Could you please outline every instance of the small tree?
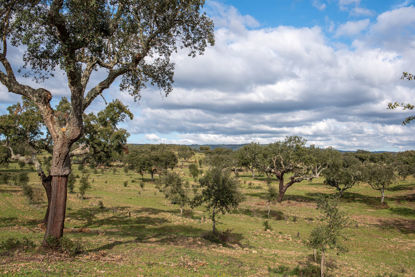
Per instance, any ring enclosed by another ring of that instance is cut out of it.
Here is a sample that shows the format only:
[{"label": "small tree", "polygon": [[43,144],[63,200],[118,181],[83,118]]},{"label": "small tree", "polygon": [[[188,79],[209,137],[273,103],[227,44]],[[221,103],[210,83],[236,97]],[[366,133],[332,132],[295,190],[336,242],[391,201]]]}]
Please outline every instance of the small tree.
[{"label": "small tree", "polygon": [[192,164],[189,165],[189,169],[191,176],[192,174],[193,179],[195,179],[196,181],[197,176],[198,178],[199,172],[197,165],[192,163]]},{"label": "small tree", "polygon": [[365,166],[366,171],[365,174],[365,180],[372,188],[372,189],[380,191],[381,195],[381,204],[385,203],[384,202],[384,194],[385,188],[389,187],[393,182],[395,178],[393,167],[389,165],[382,164],[378,164],[370,163]]},{"label": "small tree", "polygon": [[184,145],[180,145],[178,149],[178,158],[182,159],[182,168],[183,166],[184,161],[188,161],[194,154],[194,152],[191,148],[191,147]]},{"label": "small tree", "polygon": [[325,179],[324,183],[332,187],[336,188],[341,198],[344,192],[349,189],[362,180],[363,176],[362,167],[361,163],[355,158],[351,156],[345,156],[340,160],[336,162],[331,164],[323,173]]},{"label": "small tree", "polygon": [[87,190],[91,187],[88,178],[89,180],[89,175],[83,175],[80,180],[80,183],[79,192],[81,196],[81,199],[84,199],[84,194],[85,196],[86,190]]},{"label": "small tree", "polygon": [[187,182],[183,183],[183,181],[179,175],[173,172],[168,172],[163,178],[162,183],[164,186],[162,190],[166,198],[170,200],[171,203],[179,205],[180,209],[180,213],[182,216],[184,207],[190,203],[190,200],[188,192],[189,188],[189,183]]},{"label": "small tree", "polygon": [[196,201],[198,203],[205,203],[207,210],[211,213],[212,225],[212,232],[216,234],[216,217],[219,212],[223,214],[230,211],[232,208],[236,208],[243,199],[243,195],[239,192],[237,179],[230,177],[230,171],[214,167],[206,172],[205,176],[199,180],[202,190],[201,194]]},{"label": "small tree", "polygon": [[251,142],[251,143],[240,148],[236,151],[237,161],[238,165],[245,167],[251,171],[252,177],[253,178],[255,178],[255,168],[259,168],[259,157],[262,153],[262,147],[257,143]]},{"label": "small tree", "polygon": [[314,228],[311,233],[309,239],[306,243],[310,248],[320,251],[321,255],[321,276],[324,277],[325,265],[325,255],[328,249],[336,249],[338,253],[345,252],[347,249],[339,242],[339,238],[345,239],[342,233],[343,229],[348,226],[349,219],[342,213],[338,209],[338,198],[330,198],[324,197],[318,200],[317,209],[323,213],[321,220],[324,223]]}]

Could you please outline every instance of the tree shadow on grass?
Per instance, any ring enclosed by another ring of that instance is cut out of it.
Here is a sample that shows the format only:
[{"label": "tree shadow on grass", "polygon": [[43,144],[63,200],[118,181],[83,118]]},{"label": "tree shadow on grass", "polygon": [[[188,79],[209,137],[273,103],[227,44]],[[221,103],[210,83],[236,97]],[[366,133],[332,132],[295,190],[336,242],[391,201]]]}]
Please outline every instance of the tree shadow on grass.
[{"label": "tree shadow on grass", "polygon": [[[365,204],[374,208],[385,208],[385,205],[382,205],[380,201],[380,195],[379,197],[375,197],[353,192],[349,192],[345,191],[340,199],[341,202],[345,202],[350,203],[355,202]],[[330,194],[316,193],[307,193],[307,195],[312,196],[313,196],[315,200],[314,201],[320,196],[324,195],[328,195]]]},{"label": "tree shadow on grass", "polygon": [[43,220],[42,219],[32,220],[21,221],[16,217],[0,217],[0,227],[9,227],[16,226],[31,227],[35,227],[39,224],[43,222]]},{"label": "tree shadow on grass", "polygon": [[[106,208],[85,208],[75,211],[68,213],[68,218],[74,219],[82,221],[86,221],[81,227],[91,227],[112,226],[123,227],[121,226],[147,225],[151,225],[162,224],[168,222],[166,219],[160,218],[156,218],[148,216],[135,216],[138,212],[132,212],[126,207],[118,206],[120,207]],[[110,215],[103,218],[97,218],[101,214]]]},{"label": "tree shadow on grass", "polygon": [[400,207],[396,208],[389,208],[389,212],[390,211],[393,213],[403,216],[408,216],[415,217],[415,210],[413,209],[408,208],[404,207]]},{"label": "tree shadow on grass", "polygon": [[399,204],[400,201],[404,201],[415,202],[415,193],[413,194],[403,195],[397,196],[392,199],[396,200]]},{"label": "tree shadow on grass", "polygon": [[[258,217],[266,219],[268,219],[268,211],[266,210],[260,209],[240,208],[233,211],[232,210],[232,214],[242,214],[253,217]],[[283,212],[276,210],[271,209],[269,219],[279,220],[283,220],[287,218],[286,217]]]},{"label": "tree shadow on grass", "polygon": [[380,227],[384,229],[394,229],[398,230],[402,233],[406,234],[410,234],[415,233],[415,220],[397,219],[380,219],[379,222]]},{"label": "tree shadow on grass", "polygon": [[197,244],[193,242],[192,238],[200,237],[204,234],[205,230],[185,225],[174,225],[152,226],[145,224],[141,225],[127,226],[122,226],[117,230],[111,230],[105,231],[105,234],[109,236],[131,236],[136,238],[125,241],[114,241],[112,242],[87,251],[88,252],[93,252],[111,249],[116,246],[121,245],[139,243],[151,243],[167,245],[185,245],[191,243],[195,246],[197,246]]},{"label": "tree shadow on grass", "polygon": [[386,189],[388,191],[398,191],[407,190],[411,190],[415,188],[415,184],[413,183],[409,184],[401,184],[394,186],[392,186]]}]

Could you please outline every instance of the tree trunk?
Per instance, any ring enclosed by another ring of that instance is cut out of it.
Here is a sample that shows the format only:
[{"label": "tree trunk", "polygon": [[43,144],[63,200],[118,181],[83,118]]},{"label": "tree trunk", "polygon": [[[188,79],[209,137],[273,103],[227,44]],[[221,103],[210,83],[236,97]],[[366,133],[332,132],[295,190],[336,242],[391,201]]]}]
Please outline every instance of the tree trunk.
[{"label": "tree trunk", "polygon": [[255,178],[255,174],[254,167],[251,168],[252,178],[254,179]]},{"label": "tree trunk", "polygon": [[48,246],[47,240],[50,236],[56,239],[62,238],[64,226],[66,207],[68,174],[70,174],[70,156],[69,154],[71,145],[69,141],[62,138],[54,142],[51,170],[50,169],[51,181],[51,196],[47,224],[43,244],[44,246]]},{"label": "tree trunk", "polygon": [[42,184],[45,190],[47,198],[47,208],[43,222],[44,222],[45,226],[47,225],[49,215],[51,199],[52,197],[51,177],[52,176],[49,176],[45,178],[42,178]]},{"label": "tree trunk", "polygon": [[381,204],[385,203],[384,202],[384,188],[382,188],[381,191]]},{"label": "tree trunk", "polygon": [[317,250],[315,249],[313,249],[313,256],[314,262],[317,262]]},{"label": "tree trunk", "polygon": [[182,217],[183,213],[183,207],[180,207],[180,214]]},{"label": "tree trunk", "polygon": [[340,199],[341,198],[343,197],[343,192],[345,192],[341,189],[337,189],[339,190]]},{"label": "tree trunk", "polygon": [[47,246],[47,240],[49,237],[53,237],[57,239],[61,238],[63,234],[65,215],[66,210],[67,188],[67,184],[68,176],[52,176],[51,185],[52,189],[51,193],[51,200],[47,225],[46,231],[43,244]]},{"label": "tree trunk", "polygon": [[324,251],[321,251],[321,277],[325,277],[324,276],[325,267],[324,269],[325,266],[325,255]]},{"label": "tree trunk", "polygon": [[277,178],[279,181],[279,194],[277,200],[278,203],[281,203],[285,194],[285,193],[287,189],[286,185],[285,187],[284,184],[284,177],[282,174],[281,176],[277,176]]},{"label": "tree trunk", "polygon": [[215,223],[216,225],[215,216],[215,208],[213,208],[212,213],[212,231],[215,235],[216,233],[216,228]]},{"label": "tree trunk", "polygon": [[151,176],[151,181],[154,181],[154,172],[152,171],[150,172]]}]

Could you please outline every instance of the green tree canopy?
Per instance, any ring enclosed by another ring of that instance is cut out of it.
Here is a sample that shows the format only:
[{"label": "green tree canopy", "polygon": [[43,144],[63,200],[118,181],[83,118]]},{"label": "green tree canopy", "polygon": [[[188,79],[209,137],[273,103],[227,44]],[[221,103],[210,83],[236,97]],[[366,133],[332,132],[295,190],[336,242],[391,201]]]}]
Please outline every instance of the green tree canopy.
[{"label": "green tree canopy", "polygon": [[200,196],[196,200],[196,204],[204,203],[207,209],[211,212],[212,228],[213,233],[216,233],[216,218],[218,213],[224,214],[234,208],[236,208],[243,199],[243,197],[238,188],[238,181],[234,178],[230,176],[230,171],[222,168],[213,167],[205,173],[205,175],[199,180],[202,191]]},{"label": "green tree canopy", "polygon": [[[112,1],[102,0],[87,1],[77,0],[45,0],[23,1],[0,1],[0,62],[2,66],[0,70],[0,82],[11,92],[25,97],[38,107],[42,120],[49,132],[52,142],[52,157],[50,170],[52,187],[51,211],[47,225],[44,242],[47,246],[47,238],[51,236],[59,239],[63,234],[67,194],[66,189],[68,176],[71,171],[71,148],[80,138],[84,131],[83,116],[85,111],[93,102],[119,78],[120,89],[138,99],[142,88],[148,85],[158,86],[167,96],[172,90],[174,64],[169,57],[179,49],[186,48],[191,57],[203,53],[207,46],[214,43],[213,23],[202,11],[204,0],[145,0]],[[67,108],[63,114],[58,113],[52,105],[53,92],[42,84],[35,87],[25,84],[16,76],[14,60],[8,58],[9,43],[23,50],[23,77],[31,77],[40,83],[46,78],[52,78],[58,69],[65,73],[70,94]],[[98,70],[102,73],[98,82],[90,84],[91,73]]]}]

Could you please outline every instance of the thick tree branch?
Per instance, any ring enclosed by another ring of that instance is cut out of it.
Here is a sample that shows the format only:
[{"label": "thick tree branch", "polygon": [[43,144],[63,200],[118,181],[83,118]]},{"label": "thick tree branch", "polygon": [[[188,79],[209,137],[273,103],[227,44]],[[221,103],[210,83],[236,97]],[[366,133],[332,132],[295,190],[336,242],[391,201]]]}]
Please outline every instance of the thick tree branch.
[{"label": "thick tree branch", "polygon": [[11,156],[10,158],[15,161],[18,161],[23,162],[26,164],[33,164],[39,176],[41,177],[42,181],[47,177],[44,172],[42,168],[41,164],[37,158],[36,154],[32,154],[31,156],[26,156],[18,154],[15,154],[13,150],[9,145],[6,144],[2,145],[6,147],[10,150]]},{"label": "thick tree branch", "polygon": [[130,70],[130,66],[124,66],[120,68],[115,70],[110,70],[110,71],[106,79],[102,81],[96,86],[90,90],[89,91],[85,97],[83,104],[83,111],[85,111],[87,107],[91,104],[94,99],[98,96],[114,82],[116,78],[126,73]]},{"label": "thick tree branch", "polygon": [[71,158],[73,156],[77,156],[84,155],[90,153],[90,149],[89,146],[83,145],[82,145],[77,148],[71,151],[70,154]]}]

